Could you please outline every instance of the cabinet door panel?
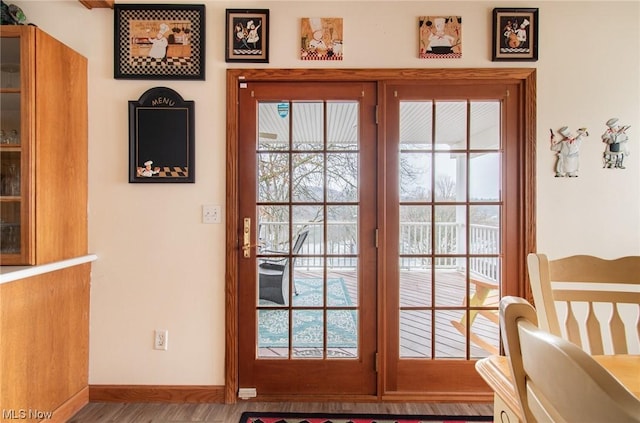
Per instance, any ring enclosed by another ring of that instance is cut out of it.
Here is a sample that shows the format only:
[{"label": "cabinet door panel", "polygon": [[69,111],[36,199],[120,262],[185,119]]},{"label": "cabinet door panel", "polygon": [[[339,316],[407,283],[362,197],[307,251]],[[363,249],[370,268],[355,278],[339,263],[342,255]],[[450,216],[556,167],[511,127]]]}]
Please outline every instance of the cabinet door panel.
[{"label": "cabinet door panel", "polygon": [[[88,132],[87,111],[87,59],[36,27],[30,26],[3,26],[0,31],[3,72],[0,87],[1,128],[6,135],[0,139],[2,181],[0,188],[0,212],[2,243],[0,261],[2,265],[37,265],[86,255],[88,247],[87,234],[87,136]],[[6,70],[5,64],[12,64]]]}]

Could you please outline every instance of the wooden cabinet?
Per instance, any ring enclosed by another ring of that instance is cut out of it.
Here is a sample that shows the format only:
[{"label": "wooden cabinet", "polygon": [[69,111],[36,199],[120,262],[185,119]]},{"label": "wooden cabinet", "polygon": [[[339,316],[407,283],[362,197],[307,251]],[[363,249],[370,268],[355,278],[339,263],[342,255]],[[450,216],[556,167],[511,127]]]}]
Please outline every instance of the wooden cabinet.
[{"label": "wooden cabinet", "polygon": [[[0,376],[0,405],[4,412],[0,422],[20,421],[25,422],[65,422],[88,402],[89,311],[91,263],[87,262],[81,264],[41,273],[18,280],[0,284]],[[38,410],[45,413],[54,412],[53,416],[36,419],[28,410]],[[27,410],[27,414],[21,417],[20,410]],[[40,266],[28,266],[30,270]]]},{"label": "wooden cabinet", "polygon": [[88,132],[87,111],[87,59],[35,26],[1,26],[0,31],[0,59],[2,70],[0,82],[0,127],[2,134],[0,141],[0,222],[1,228],[0,265],[29,265],[44,264],[87,254],[87,136]]}]

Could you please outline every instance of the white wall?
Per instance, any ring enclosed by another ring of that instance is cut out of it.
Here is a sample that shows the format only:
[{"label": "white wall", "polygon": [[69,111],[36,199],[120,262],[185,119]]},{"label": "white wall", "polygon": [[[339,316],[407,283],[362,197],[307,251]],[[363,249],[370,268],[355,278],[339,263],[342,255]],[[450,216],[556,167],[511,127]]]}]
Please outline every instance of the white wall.
[{"label": "white wall", "polygon": [[[224,225],[200,224],[201,204],[225,204],[225,69],[236,66],[224,62],[224,33],[225,7],[270,8],[271,20],[270,63],[250,66],[277,68],[331,67],[354,68],[530,67],[538,68],[537,229],[539,249],[553,257],[584,252],[609,257],[640,254],[640,2],[493,1],[379,1],[368,5],[355,1],[188,1],[192,4],[206,4],[206,81],[142,81],[113,79],[113,10],[106,9],[87,10],[78,1],[8,1],[20,5],[31,21],[89,58],[89,165],[89,212],[90,250],[100,257],[93,267],[91,303],[90,384],[224,384]],[[137,100],[149,87],[168,86],[196,104],[196,184],[128,184],[128,100]],[[491,63],[491,12],[494,7],[538,7],[540,11],[540,51],[538,62]],[[299,18],[343,16],[345,25],[345,61],[308,63],[298,60]],[[463,17],[463,58],[458,60],[421,60],[417,58],[417,17],[428,14],[459,15]],[[571,128],[587,127],[592,135],[582,145],[579,178],[553,178],[554,155],[549,149],[549,128],[556,130],[565,124]],[[600,137],[610,117],[618,117],[620,122],[631,126],[631,156],[626,170],[608,170],[601,167],[603,147]],[[169,329],[169,349],[165,352],[152,350],[153,329]]]}]

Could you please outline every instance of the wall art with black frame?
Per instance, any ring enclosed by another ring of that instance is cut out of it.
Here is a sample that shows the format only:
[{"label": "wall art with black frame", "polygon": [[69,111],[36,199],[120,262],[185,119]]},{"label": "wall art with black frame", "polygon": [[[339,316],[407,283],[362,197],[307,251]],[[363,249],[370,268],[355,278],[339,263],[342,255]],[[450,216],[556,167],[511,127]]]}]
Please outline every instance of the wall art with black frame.
[{"label": "wall art with black frame", "polygon": [[156,87],[148,90],[136,101],[129,101],[129,183],[195,183],[194,122],[194,101],[186,101],[175,91],[166,87]]},{"label": "wall art with black frame", "polygon": [[495,8],[493,11],[493,32],[492,61],[538,61],[538,8]]},{"label": "wall art with black frame", "polygon": [[114,79],[154,79],[205,80],[205,5],[193,5],[121,4],[115,3],[114,8]]},{"label": "wall art with black frame", "polygon": [[269,9],[227,9],[226,14],[225,35],[226,33],[225,46],[225,62],[269,63]]}]

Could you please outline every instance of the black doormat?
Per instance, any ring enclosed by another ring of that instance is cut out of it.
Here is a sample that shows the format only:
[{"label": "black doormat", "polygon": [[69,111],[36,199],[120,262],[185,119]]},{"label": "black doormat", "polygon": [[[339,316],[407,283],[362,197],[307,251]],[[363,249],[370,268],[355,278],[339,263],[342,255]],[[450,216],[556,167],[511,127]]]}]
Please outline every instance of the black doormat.
[{"label": "black doormat", "polygon": [[241,417],[239,423],[427,423],[456,423],[479,422],[493,422],[493,416],[453,416],[431,415],[407,415],[385,414],[366,414],[350,413],[346,414],[324,413],[284,412],[244,412]]}]

